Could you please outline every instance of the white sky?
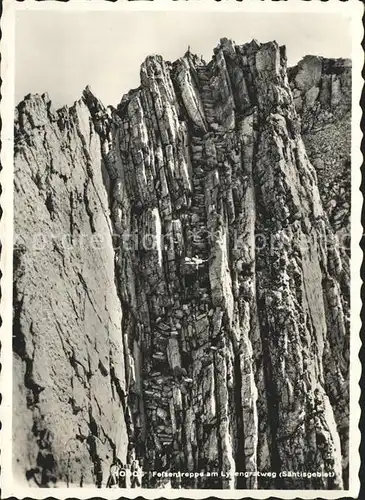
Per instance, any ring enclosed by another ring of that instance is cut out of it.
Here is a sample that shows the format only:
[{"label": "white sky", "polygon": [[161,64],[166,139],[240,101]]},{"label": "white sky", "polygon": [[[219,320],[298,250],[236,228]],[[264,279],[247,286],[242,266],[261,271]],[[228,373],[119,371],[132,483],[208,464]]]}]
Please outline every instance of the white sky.
[{"label": "white sky", "polygon": [[147,55],[159,53],[167,60],[173,61],[182,56],[190,45],[192,51],[208,60],[221,37],[231,38],[238,44],[246,43],[255,37],[260,43],[275,39],[280,45],[287,45],[288,65],[295,65],[305,54],[314,54],[329,57],[351,57],[351,44],[350,21],[344,15],[329,13],[284,13],[158,12],[66,12],[18,11],[16,21],[16,80],[15,99],[17,104],[28,93],[48,93],[55,106],[70,105],[81,96],[82,91],[88,83],[95,94],[106,105],[110,104],[117,106],[125,92],[139,86],[139,68]]}]

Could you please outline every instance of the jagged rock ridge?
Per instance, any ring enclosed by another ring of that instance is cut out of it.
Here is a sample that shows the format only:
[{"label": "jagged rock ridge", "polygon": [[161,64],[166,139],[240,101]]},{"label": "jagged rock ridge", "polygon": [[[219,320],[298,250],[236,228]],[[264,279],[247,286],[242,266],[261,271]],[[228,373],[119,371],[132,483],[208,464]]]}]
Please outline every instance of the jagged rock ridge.
[{"label": "jagged rock ridge", "polygon": [[[29,96],[17,107],[15,166],[16,229],[14,314],[15,396],[16,470],[38,484],[105,484],[111,459],[117,455],[126,463],[137,457],[145,471],[205,471],[204,477],[162,479],[146,474],[145,487],[337,489],[348,485],[348,348],[349,320],[346,265],[337,238],[322,204],[326,190],[318,190],[317,173],[309,161],[300,133],[313,134],[319,122],[313,108],[318,77],[310,82],[301,68],[289,70],[295,101],[287,75],[285,49],[274,43],[237,45],[223,38],[208,65],[190,52],[171,65],[158,56],[148,57],[141,67],[141,86],[124,97],[117,109],[106,109],[87,88],[73,108],[54,111],[47,97]],[[334,477],[288,478],[257,476],[257,471],[334,471]],[[48,243],[31,252],[35,234],[44,234]],[[207,471],[222,471],[227,477],[207,477]],[[311,113],[311,126],[304,130],[307,113]],[[248,477],[236,477],[234,472],[246,472]],[[27,441],[16,439],[20,434],[29,436]],[[296,110],[303,112],[301,123]]]}]

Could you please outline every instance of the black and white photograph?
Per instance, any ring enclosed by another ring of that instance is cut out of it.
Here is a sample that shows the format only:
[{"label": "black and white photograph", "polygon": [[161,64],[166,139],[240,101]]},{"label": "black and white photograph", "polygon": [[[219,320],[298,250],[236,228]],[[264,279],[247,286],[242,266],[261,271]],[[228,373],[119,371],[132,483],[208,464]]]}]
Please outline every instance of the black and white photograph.
[{"label": "black and white photograph", "polygon": [[139,496],[150,490],[191,494],[244,495],[244,490],[261,491],[261,498],[305,491],[315,498],[339,498],[356,490],[358,478],[359,359],[360,263],[361,208],[359,99],[361,51],[361,2],[352,1],[316,9],[288,0],[285,11],[263,2],[255,12],[236,2],[206,3],[206,10],[194,8],[194,0],[184,10],[171,0],[169,10],[131,4],[92,8],[91,2],[40,2],[34,10],[16,2],[13,14],[13,92],[10,119],[13,131],[10,163],[3,162],[2,183],[11,202],[1,204],[8,226],[2,226],[1,239],[12,236],[5,247],[8,262],[3,279],[9,278],[8,306],[2,309],[5,346],[2,355],[9,372],[0,385],[11,420],[2,439],[2,465],[9,494],[19,488],[29,496],[58,496],[57,491],[103,491],[103,495]]}]

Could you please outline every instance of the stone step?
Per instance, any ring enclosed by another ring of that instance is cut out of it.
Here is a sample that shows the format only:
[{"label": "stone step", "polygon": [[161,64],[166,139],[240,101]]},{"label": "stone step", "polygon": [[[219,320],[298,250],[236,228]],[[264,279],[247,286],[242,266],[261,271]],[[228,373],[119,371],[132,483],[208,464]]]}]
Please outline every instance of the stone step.
[{"label": "stone step", "polygon": [[204,175],[198,178],[199,177],[194,176],[193,179],[193,192],[197,193],[198,192],[203,191],[204,193],[206,182],[206,175],[204,172]]},{"label": "stone step", "polygon": [[202,207],[198,206],[200,207],[196,206],[192,206],[191,209],[192,212],[196,214],[201,214],[202,212]]},{"label": "stone step", "polygon": [[[191,240],[193,244],[196,242],[198,243],[207,242],[209,238],[209,236],[205,234],[206,235],[203,235],[197,234],[193,231],[191,235]],[[197,233],[199,233],[201,232],[199,231],[197,231]]]},{"label": "stone step", "polygon": [[193,232],[192,237],[193,237],[192,242],[202,243],[202,242],[207,243],[207,242],[209,239],[209,235],[207,234],[201,234],[201,231],[196,231],[198,232]]},{"label": "stone step", "polygon": [[208,242],[206,241],[194,241],[192,244],[192,246],[193,252],[197,253],[201,253],[201,251],[202,251],[206,252],[208,249]]},{"label": "stone step", "polygon": [[200,228],[198,229],[204,228],[205,230],[206,226],[206,219],[205,212],[201,212],[200,215],[200,217],[198,217],[196,223],[194,224],[194,228]]},{"label": "stone step", "polygon": [[192,247],[194,248],[203,249],[207,249],[207,244],[202,242],[199,242],[195,240],[193,243]]},{"label": "stone step", "polygon": [[204,175],[199,178],[195,177],[194,176],[193,182],[194,180],[198,183],[193,183],[194,187],[199,187],[203,189],[205,188],[206,176],[205,172]]},{"label": "stone step", "polygon": [[207,237],[199,239],[195,237],[192,242],[192,246],[195,247],[197,247],[201,249],[206,250],[208,246],[208,241]]},{"label": "stone step", "polygon": [[159,361],[166,361],[167,359],[167,355],[163,353],[159,352],[158,353],[154,353],[152,354],[152,358]]},{"label": "stone step", "polygon": [[205,174],[204,170],[199,167],[197,167],[197,168],[193,170],[193,174],[195,179],[203,179],[205,176]]},{"label": "stone step", "polygon": [[164,443],[164,444],[168,442],[169,443],[173,441],[173,437],[172,434],[170,434],[159,432],[157,429],[157,434],[160,440],[161,439]]},{"label": "stone step", "polygon": [[203,232],[205,229],[206,224],[202,222],[202,226],[200,227],[196,226],[195,229],[197,230],[193,231],[193,235],[194,235],[197,241],[203,239],[207,239],[208,235],[208,234]]}]

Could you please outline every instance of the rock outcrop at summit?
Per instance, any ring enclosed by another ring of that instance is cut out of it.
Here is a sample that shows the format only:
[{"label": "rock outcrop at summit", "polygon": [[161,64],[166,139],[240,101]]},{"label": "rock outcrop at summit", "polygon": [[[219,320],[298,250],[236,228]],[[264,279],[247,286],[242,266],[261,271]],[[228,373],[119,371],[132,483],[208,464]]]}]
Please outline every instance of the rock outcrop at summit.
[{"label": "rock outcrop at summit", "polygon": [[[349,313],[342,253],[338,243],[335,206],[331,212],[325,207],[327,190],[322,188],[306,152],[301,133],[308,143],[334,131],[321,125],[328,102],[324,96],[317,111],[317,88],[325,89],[329,68],[348,67],[347,63],[321,61],[322,67],[308,71],[304,63],[287,74],[285,49],[274,42],[263,44],[253,41],[240,47],[223,38],[208,64],[189,52],[172,64],[157,56],[148,57],[141,67],[141,86],[125,95],[117,108],[105,108],[88,88],[73,108],[54,111],[46,96],[28,96],[17,108],[15,166],[15,214],[14,347],[16,472],[43,487],[61,483],[105,486],[111,461],[117,456],[128,466],[137,459],[145,473],[143,487],[313,489],[340,489],[348,485],[348,369]],[[331,96],[338,110],[347,109],[349,94],[348,79],[332,79]],[[322,477],[279,477],[279,471],[323,472]],[[194,478],[178,476],[177,472],[202,472]],[[158,477],[152,471],[166,472]]]},{"label": "rock outcrop at summit", "polygon": [[349,246],[350,224],[351,182],[351,61],[347,59],[330,59],[314,56],[306,56],[295,68],[289,68],[288,74],[293,95],[296,109],[301,117],[302,129],[302,137],[311,161],[317,172],[318,184],[323,204],[333,228],[341,240],[344,246]]}]

